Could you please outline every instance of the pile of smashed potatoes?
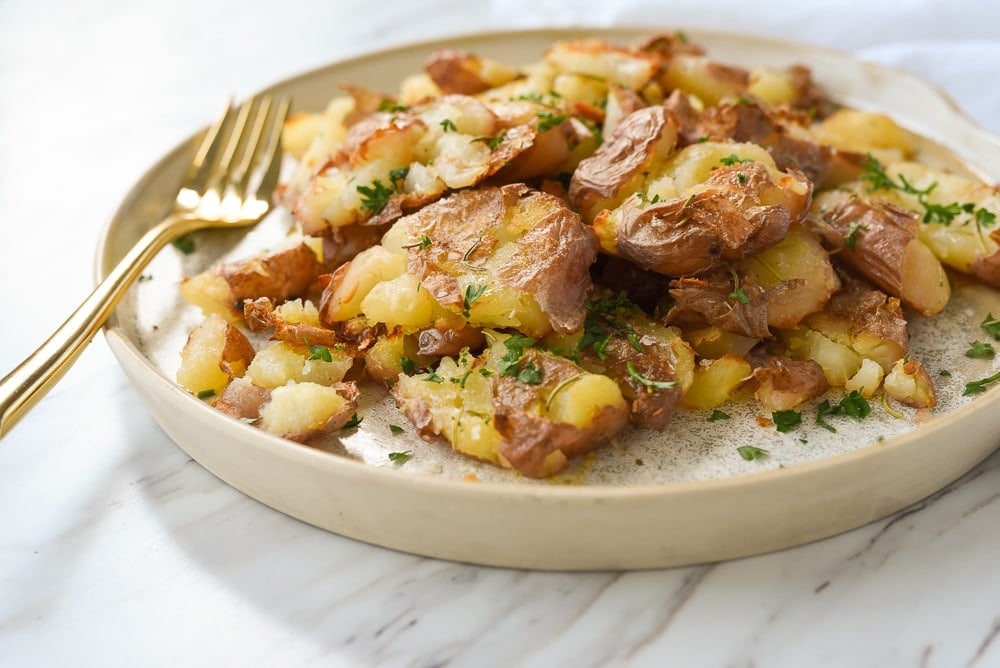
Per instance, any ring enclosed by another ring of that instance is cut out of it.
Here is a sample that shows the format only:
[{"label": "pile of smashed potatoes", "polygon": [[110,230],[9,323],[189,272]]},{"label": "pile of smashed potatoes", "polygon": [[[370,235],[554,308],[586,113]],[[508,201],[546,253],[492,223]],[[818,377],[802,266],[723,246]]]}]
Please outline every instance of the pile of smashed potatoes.
[{"label": "pile of smashed potatoes", "polygon": [[806,67],[744,69],[714,61],[682,34],[652,36],[630,47],[593,40],[554,43],[535,64],[519,68],[459,50],[438,51],[392,95],[347,83],[323,112],[295,114],[283,129],[284,148],[298,164],[277,195],[296,223],[287,248],[211,268],[184,281],[180,292],[207,315],[186,341],[177,380],[226,414],[303,443],[357,420],[358,389],[381,382],[422,439],[448,442],[456,452],[534,477],[549,477],[625,429],[668,430],[675,410],[710,410],[728,401],[756,401],[771,411],[786,411],[834,390],[925,408],[936,404],[932,379],[908,350],[907,317],[937,315],[950,300],[949,270],[1000,288],[999,189],[916,162],[916,140],[887,116],[839,107],[827,98]]}]

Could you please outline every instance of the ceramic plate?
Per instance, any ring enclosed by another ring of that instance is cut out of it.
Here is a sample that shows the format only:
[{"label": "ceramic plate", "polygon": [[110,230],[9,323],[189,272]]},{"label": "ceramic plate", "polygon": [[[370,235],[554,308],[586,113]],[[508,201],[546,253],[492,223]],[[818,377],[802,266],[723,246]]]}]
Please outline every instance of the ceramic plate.
[{"label": "ceramic plate", "polygon": [[[367,393],[360,410],[362,425],[312,447],[285,441],[220,414],[173,383],[183,341],[201,316],[178,298],[177,283],[220,259],[236,259],[283,241],[291,224],[287,214],[278,210],[248,234],[209,231],[196,238],[196,252],[185,256],[170,248],[159,255],[105,328],[109,344],[157,422],[178,445],[220,479],[279,511],[339,534],[413,553],[482,564],[545,569],[610,569],[662,567],[726,559],[789,547],[851,529],[905,507],[956,479],[1000,446],[1000,387],[975,397],[962,397],[965,382],[998,372],[1000,361],[969,360],[962,355],[988,310],[1000,315],[1000,295],[980,287],[961,284],[946,312],[934,319],[912,322],[912,352],[932,372],[940,403],[930,412],[901,408],[902,420],[875,402],[872,415],[862,422],[840,417],[834,434],[815,426],[807,407],[801,429],[785,434],[760,427],[754,417],[770,414],[754,402],[725,408],[732,420],[708,423],[705,411],[682,412],[663,433],[625,431],[609,446],[577,462],[554,480],[537,481],[459,457],[444,444],[424,444],[411,431],[396,436],[388,426],[409,424],[382,391]],[[1000,177],[1000,141],[972,124],[942,94],[912,76],[815,48],[741,36],[690,31],[691,38],[706,46],[712,58],[745,66],[805,64],[837,102],[886,112],[926,139],[927,158],[997,181]],[[611,31],[560,30],[478,35],[390,50],[335,64],[276,84],[268,92],[292,95],[296,110],[320,110],[344,80],[391,92],[437,47],[461,48],[514,64],[534,63],[554,40],[593,35],[628,43],[647,31],[622,29]],[[138,182],[117,212],[101,243],[98,266],[102,276],[168,206],[194,147],[194,139],[168,154]],[[747,462],[737,454],[739,444],[768,449],[768,458]],[[405,465],[391,463],[389,452],[412,452]]]}]

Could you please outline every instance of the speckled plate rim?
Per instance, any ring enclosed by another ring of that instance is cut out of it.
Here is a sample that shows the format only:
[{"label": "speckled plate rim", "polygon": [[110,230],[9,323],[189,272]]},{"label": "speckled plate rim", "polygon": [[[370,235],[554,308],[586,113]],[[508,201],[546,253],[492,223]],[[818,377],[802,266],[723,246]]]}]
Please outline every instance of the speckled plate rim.
[{"label": "speckled plate rim", "polygon": [[[475,482],[403,473],[392,468],[373,466],[280,439],[219,414],[159,372],[113,318],[104,330],[110,347],[156,420],[173,441],[218,478],[271,507],[316,526],[363,541],[416,554],[489,565],[558,570],[655,568],[727,559],[792,547],[860,526],[916,502],[958,478],[1000,446],[1000,388],[994,388],[974,402],[903,435],[834,457],[780,469],[715,480],[632,486],[568,486]],[[787,61],[826,61],[856,72],[874,71],[926,96],[924,109],[906,125],[954,150],[975,170],[993,180],[1000,178],[1000,162],[982,161],[985,146],[1000,152],[1000,140],[975,125],[942,93],[914,76],[859,61],[835,51],[752,36],[684,29],[696,41],[744,44],[785,54]],[[295,87],[325,71],[403,54],[424,55],[437,46],[474,46],[490,40],[555,40],[584,35],[626,39],[651,32],[647,27],[605,29],[567,28],[465,35],[397,47],[345,60],[283,80],[266,91]],[[96,269],[101,277],[141,230],[127,230],[128,222],[154,177],[172,163],[183,162],[190,140],[169,153],[137,182],[100,238]]]}]

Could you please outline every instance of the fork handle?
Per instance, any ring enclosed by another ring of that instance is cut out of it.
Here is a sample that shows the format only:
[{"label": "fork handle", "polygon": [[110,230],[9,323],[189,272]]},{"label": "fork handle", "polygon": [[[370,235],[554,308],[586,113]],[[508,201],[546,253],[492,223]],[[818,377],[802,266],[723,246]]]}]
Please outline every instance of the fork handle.
[{"label": "fork handle", "polygon": [[146,232],[84,301],[52,335],[34,352],[0,381],[0,438],[6,435],[18,420],[26,414],[68,370],[104,323],[125,293],[156,254],[169,242],[198,227],[198,221],[172,215]]}]

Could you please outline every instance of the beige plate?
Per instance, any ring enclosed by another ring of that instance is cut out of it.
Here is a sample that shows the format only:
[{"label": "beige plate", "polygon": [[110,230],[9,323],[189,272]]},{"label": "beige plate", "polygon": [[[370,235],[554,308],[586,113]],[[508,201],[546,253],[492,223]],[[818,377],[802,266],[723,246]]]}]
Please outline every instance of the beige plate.
[{"label": "beige plate", "polygon": [[[279,211],[246,236],[213,231],[197,238],[197,253],[184,257],[172,249],[161,253],[105,330],[110,346],[161,427],[200,464],[226,482],[279,511],[342,535],[409,552],[483,564],[546,569],[628,569],[670,566],[738,557],[797,545],[848,530],[905,507],[957,478],[1000,446],[1000,387],[973,399],[960,396],[965,382],[998,372],[1000,363],[965,359],[966,342],[983,336],[977,325],[989,309],[1000,315],[998,293],[974,287],[961,287],[946,312],[936,320],[913,323],[913,352],[935,376],[941,403],[922,426],[914,427],[912,409],[896,420],[876,402],[871,416],[863,422],[838,417],[836,435],[814,427],[811,408],[804,411],[804,427],[788,435],[759,427],[753,417],[764,412],[756,405],[728,408],[733,420],[708,423],[704,413],[681,414],[664,434],[631,431],[553,481],[535,481],[455,456],[445,445],[424,443],[408,432],[394,437],[387,426],[407,423],[383,394],[371,393],[361,411],[365,418],[360,428],[315,448],[284,441],[218,413],[171,382],[186,333],[200,318],[177,296],[176,283],[220,258],[236,258],[281,242],[289,226],[287,215]],[[836,100],[852,106],[887,111],[910,129],[954,151],[957,159],[992,182],[1000,179],[1000,141],[973,125],[933,88],[915,78],[831,52],[748,37],[690,31],[714,58],[747,66],[805,63]],[[340,63],[277,84],[270,90],[293,96],[297,110],[320,110],[344,80],[391,92],[436,47],[460,47],[516,64],[536,61],[553,40],[594,34],[625,42],[642,34],[637,30],[547,31],[481,35],[392,50]],[[102,275],[167,206],[193,147],[189,142],[162,159],[131,191],[107,230],[97,265]],[[743,443],[768,449],[769,458],[744,462],[735,451]],[[408,450],[414,455],[403,466],[389,463],[388,452]],[[952,377],[936,376],[946,368]]]}]

